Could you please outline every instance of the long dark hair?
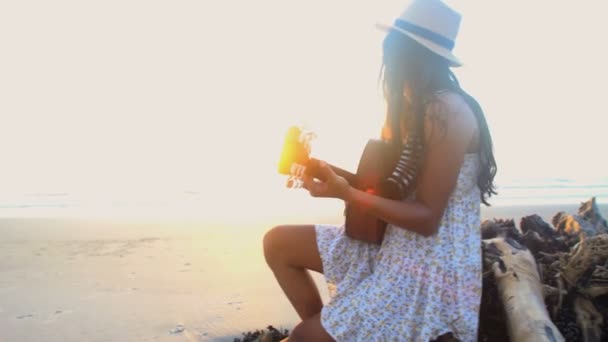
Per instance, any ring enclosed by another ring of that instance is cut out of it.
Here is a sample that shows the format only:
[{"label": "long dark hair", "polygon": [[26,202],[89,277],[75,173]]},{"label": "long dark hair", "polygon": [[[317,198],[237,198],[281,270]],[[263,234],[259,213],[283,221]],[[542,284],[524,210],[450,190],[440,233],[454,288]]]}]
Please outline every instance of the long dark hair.
[{"label": "long dark hair", "polygon": [[[433,101],[433,97],[440,91],[450,91],[461,95],[470,107],[476,118],[479,129],[480,148],[478,153],[480,158],[480,168],[478,174],[477,184],[481,192],[481,200],[484,204],[489,206],[487,199],[496,193],[494,179],[497,169],[496,163],[493,153],[492,138],[482,108],[475,99],[462,89],[447,60],[437,55],[407,36],[393,29],[387,35],[383,43],[383,55],[382,82],[384,94],[387,104],[387,113],[386,120],[383,130],[383,136],[396,144],[401,144],[402,133],[400,127],[402,118],[405,125],[405,134],[416,134],[424,137],[424,116],[427,105]],[[411,86],[412,102],[405,103],[404,98],[404,87],[406,83]]]}]

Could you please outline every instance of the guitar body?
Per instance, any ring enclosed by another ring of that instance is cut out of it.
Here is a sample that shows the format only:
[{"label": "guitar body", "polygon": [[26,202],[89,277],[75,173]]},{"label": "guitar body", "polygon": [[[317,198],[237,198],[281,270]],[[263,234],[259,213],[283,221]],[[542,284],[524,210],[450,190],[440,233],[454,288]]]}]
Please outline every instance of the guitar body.
[{"label": "guitar body", "polygon": [[[364,150],[359,162],[357,171],[355,184],[350,184],[360,190],[372,193],[379,195],[377,186],[381,181],[389,176],[395,167],[398,156],[389,144],[381,140],[369,140]],[[354,239],[376,244],[381,244],[386,230],[387,223],[375,216],[370,214],[368,208],[350,203],[346,203],[345,214],[345,231],[346,235]]]},{"label": "guitar body", "polygon": [[[395,151],[392,145],[382,140],[370,139],[367,143],[360,159],[356,175],[347,171],[331,165],[330,166],[335,173],[345,178],[352,187],[381,196],[378,186],[380,182],[390,176],[396,165],[399,157],[399,151]],[[319,159],[309,158],[310,148],[308,144],[310,138],[301,138],[306,135],[297,127],[292,127],[288,132],[284,144],[279,165],[279,173],[296,177],[302,177],[302,172],[320,180],[326,181],[319,171]],[[370,213],[370,209],[363,206],[346,203],[345,214],[345,234],[351,238],[375,244],[381,244],[386,230],[387,223]]]}]

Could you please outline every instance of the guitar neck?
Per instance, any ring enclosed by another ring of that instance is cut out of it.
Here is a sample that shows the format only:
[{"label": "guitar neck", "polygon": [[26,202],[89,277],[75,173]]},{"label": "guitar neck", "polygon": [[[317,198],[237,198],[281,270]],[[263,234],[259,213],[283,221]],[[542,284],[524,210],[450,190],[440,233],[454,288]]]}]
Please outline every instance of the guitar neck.
[{"label": "guitar neck", "polygon": [[[319,169],[319,159],[311,158],[308,162],[306,166],[306,173],[322,181],[326,181],[326,178],[321,173]],[[338,175],[346,179],[350,185],[355,186],[356,184],[356,175],[350,172],[335,166],[328,164],[329,167]]]}]

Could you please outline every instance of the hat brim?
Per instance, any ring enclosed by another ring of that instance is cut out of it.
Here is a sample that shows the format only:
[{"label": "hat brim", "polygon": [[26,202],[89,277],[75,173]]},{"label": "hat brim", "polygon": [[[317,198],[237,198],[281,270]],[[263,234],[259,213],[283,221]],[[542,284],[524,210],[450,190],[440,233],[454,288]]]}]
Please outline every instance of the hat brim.
[{"label": "hat brim", "polygon": [[449,65],[453,67],[459,67],[463,65],[461,61],[449,50],[433,42],[407,31],[395,26],[391,25],[380,24],[376,24],[376,27],[381,30],[386,32],[394,30],[406,35],[417,42],[425,47],[434,53],[444,58],[448,61]]}]

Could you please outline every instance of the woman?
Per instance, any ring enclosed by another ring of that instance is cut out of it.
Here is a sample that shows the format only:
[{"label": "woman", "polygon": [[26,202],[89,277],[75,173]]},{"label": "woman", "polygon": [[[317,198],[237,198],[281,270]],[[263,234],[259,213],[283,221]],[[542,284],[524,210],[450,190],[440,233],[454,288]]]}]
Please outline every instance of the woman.
[{"label": "woman", "polygon": [[[383,138],[395,142],[406,142],[408,137],[421,136],[423,143],[411,195],[401,200],[386,199],[354,188],[325,165],[321,167],[328,179],[322,183],[305,178],[305,186],[313,196],[338,198],[350,203],[367,206],[378,217],[389,223],[381,246],[349,238],[344,233],[344,227],[320,225],[279,226],[272,229],[264,236],[264,251],[267,262],[285,293],[303,321],[292,330],[289,341],[429,341],[450,336],[462,341],[475,341],[477,337],[478,319],[482,283],[480,220],[480,204],[495,194],[493,181],[496,170],[491,138],[482,110],[475,100],[461,89],[450,67],[460,66],[460,61],[451,53],[461,16],[438,0],[415,0],[388,30],[383,46],[383,82],[387,106],[387,115]],[[324,273],[326,280],[337,289],[328,304],[324,306],[308,270]]]}]

